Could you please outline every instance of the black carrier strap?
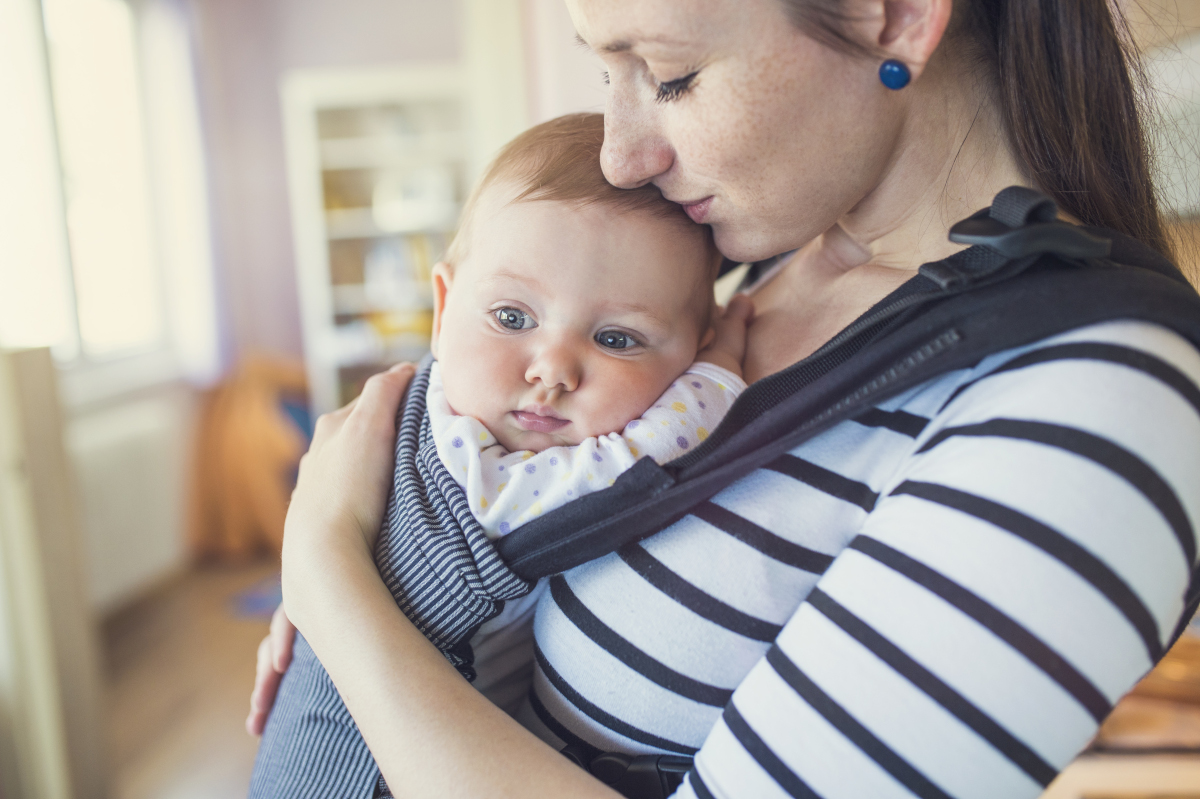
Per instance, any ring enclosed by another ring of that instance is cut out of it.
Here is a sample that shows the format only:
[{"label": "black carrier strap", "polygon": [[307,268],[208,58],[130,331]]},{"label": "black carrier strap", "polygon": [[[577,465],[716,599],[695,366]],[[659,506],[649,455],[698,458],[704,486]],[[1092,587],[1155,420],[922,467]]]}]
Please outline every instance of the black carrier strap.
[{"label": "black carrier strap", "polygon": [[[1059,222],[1054,201],[1034,190],[1012,186],[996,196],[992,206],[951,227],[950,240],[972,246],[944,260],[922,266],[915,277],[808,358],[749,387],[704,444],[674,462],[660,466],[645,457],[605,490],[586,496],[526,524],[497,542],[499,554],[516,574],[527,581],[565,571],[659,531],[720,490],[813,437],[891,397],[947,372],[975,365],[984,357],[1090,324],[1119,319],[1141,320],[1171,328],[1200,349],[1200,297],[1172,264],[1143,245],[1117,232]],[[688,758],[579,753],[567,749],[564,753],[630,798],[667,796],[681,780]],[[1195,564],[1176,639],[1200,603],[1200,572]]]}]

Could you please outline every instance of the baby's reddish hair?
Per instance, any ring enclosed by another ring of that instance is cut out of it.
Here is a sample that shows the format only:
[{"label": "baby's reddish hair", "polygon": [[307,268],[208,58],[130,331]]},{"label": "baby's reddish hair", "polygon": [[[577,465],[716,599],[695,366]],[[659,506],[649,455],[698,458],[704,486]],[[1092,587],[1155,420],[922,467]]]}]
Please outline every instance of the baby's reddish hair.
[{"label": "baby's reddish hair", "polygon": [[[491,186],[508,185],[517,191],[512,202],[548,200],[585,206],[597,203],[623,212],[645,212],[667,219],[677,220],[682,226],[695,227],[679,205],[665,199],[657,187],[651,184],[632,189],[618,189],[605,179],[600,163],[604,134],[603,114],[577,113],[556,118],[533,127],[519,135],[503,147],[481,177],[463,208],[458,231],[446,254],[445,261],[452,266],[465,259],[470,227],[481,195]],[[704,228],[703,233],[715,256],[710,229]]]}]

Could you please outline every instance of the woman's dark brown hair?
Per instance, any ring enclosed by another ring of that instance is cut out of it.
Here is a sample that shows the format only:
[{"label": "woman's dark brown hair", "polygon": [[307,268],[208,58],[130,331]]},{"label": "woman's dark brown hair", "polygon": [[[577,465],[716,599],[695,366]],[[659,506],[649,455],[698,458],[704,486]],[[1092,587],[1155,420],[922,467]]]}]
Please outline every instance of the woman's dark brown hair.
[{"label": "woman's dark brown hair", "polygon": [[[1138,59],[1119,11],[1107,0],[955,0],[952,23],[943,45],[967,44],[995,82],[996,96],[1017,153],[1038,188],[1050,195],[1060,207],[1086,224],[1107,227],[1126,234],[1169,256],[1172,251],[1155,194],[1143,113],[1144,92]],[[794,22],[812,37],[842,51],[873,55],[873,50],[854,39],[841,0],[783,0]]]}]

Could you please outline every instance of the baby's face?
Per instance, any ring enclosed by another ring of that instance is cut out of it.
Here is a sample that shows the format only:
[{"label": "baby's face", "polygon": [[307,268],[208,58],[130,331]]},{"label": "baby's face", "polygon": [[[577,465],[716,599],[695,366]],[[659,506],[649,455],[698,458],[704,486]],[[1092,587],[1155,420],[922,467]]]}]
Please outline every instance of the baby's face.
[{"label": "baby's face", "polygon": [[622,213],[596,204],[580,208],[553,201],[503,202],[483,196],[472,228],[467,257],[452,271],[442,263],[435,270],[434,352],[441,365],[446,397],[455,413],[478,418],[507,450],[540,450],[622,430],[628,422],[639,417],[694,360],[712,301],[710,258],[702,230],[640,211]]}]

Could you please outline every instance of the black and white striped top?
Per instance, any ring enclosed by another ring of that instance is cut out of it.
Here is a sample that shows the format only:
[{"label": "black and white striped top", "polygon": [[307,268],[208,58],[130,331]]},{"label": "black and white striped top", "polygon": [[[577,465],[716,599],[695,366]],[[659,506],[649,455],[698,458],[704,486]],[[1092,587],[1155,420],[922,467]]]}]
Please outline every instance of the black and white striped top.
[{"label": "black and white striped top", "polygon": [[[547,581],[536,604],[516,603],[475,645],[481,688],[500,703],[521,704],[517,717],[549,743],[632,753],[696,753],[696,766],[678,797],[1035,797],[1088,741],[1112,706],[1163,653],[1182,611],[1200,514],[1200,353],[1173,332],[1143,323],[1114,321],[986,358],[977,368],[950,373],[886,403],[855,422],[845,422],[726,489],[676,524],[643,541]],[[521,646],[533,628],[533,654]]]}]

